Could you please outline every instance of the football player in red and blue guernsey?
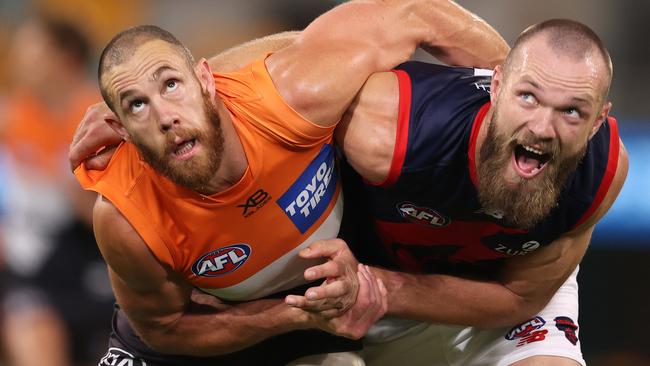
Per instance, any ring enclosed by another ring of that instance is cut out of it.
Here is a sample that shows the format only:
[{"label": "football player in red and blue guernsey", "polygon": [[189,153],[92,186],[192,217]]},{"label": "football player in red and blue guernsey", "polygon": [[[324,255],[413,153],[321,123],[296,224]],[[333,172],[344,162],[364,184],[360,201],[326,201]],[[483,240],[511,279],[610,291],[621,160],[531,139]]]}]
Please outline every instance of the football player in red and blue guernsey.
[{"label": "football player in red and blue guernsey", "polygon": [[[503,64],[491,71],[409,62],[390,73],[375,74],[369,79],[338,129],[338,140],[356,173],[343,175],[347,222],[363,233],[347,239],[354,254],[363,263],[376,264],[372,269],[388,286],[388,316],[378,322],[365,337],[364,360],[371,365],[584,365],[579,344],[577,271],[596,223],[611,206],[623,185],[628,165],[626,152],[619,138],[616,119],[607,116],[612,104],[606,100],[612,75],[610,56],[597,35],[583,24],[567,20],[549,20],[523,31]],[[344,241],[336,240],[315,243],[305,257],[346,250]],[[304,297],[288,297],[288,302],[305,307],[311,306]],[[314,299],[322,298],[320,289],[313,289]],[[362,222],[371,214],[367,226]]]}]

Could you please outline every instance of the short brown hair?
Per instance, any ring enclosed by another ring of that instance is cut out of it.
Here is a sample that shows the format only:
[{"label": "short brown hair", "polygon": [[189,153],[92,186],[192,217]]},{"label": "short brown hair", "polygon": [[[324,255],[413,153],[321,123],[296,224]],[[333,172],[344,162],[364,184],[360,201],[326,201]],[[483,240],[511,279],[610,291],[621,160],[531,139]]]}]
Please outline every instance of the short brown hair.
[{"label": "short brown hair", "polygon": [[577,59],[583,59],[586,55],[594,50],[600,55],[605,65],[607,73],[607,89],[604,97],[606,97],[608,92],[611,81],[613,71],[611,59],[610,55],[600,37],[590,28],[582,23],[573,20],[565,19],[552,19],[530,26],[519,35],[514,44],[504,63],[504,70],[508,70],[519,51],[526,42],[537,35],[544,34],[547,38],[547,43],[552,49],[560,51],[565,55]]},{"label": "short brown hair", "polygon": [[191,69],[194,65],[194,59],[188,48],[169,32],[163,29],[153,25],[139,25],[125,30],[119,33],[111,39],[102,52],[99,60],[98,75],[100,90],[104,100],[112,111],[116,112],[105,87],[102,82],[102,78],[103,74],[112,68],[126,61],[133,54],[137,47],[150,40],[162,40],[170,44],[177,49]]}]

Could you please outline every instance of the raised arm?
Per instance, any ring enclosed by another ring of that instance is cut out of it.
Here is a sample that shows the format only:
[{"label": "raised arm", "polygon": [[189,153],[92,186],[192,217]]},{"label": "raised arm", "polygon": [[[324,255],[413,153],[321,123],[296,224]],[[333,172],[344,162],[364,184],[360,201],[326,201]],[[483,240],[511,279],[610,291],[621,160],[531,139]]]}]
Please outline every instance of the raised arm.
[{"label": "raised arm", "polygon": [[[397,47],[403,55],[383,60],[383,67],[369,67],[378,71],[387,69],[406,59],[419,43],[418,38],[427,38],[420,44],[441,61],[453,65],[491,68],[502,61],[507,54],[509,47],[495,29],[478,17],[451,1],[434,0],[422,1],[402,1],[390,0],[383,5],[376,1],[346,4],[345,7],[364,7],[358,15],[341,18],[342,24],[337,25],[338,20],[321,17],[318,25],[308,27],[304,36],[299,32],[285,32],[257,39],[229,49],[211,58],[208,62],[215,72],[228,72],[237,70],[271,52],[277,52],[291,45],[297,40],[302,44],[307,44],[308,50],[299,51],[294,47],[286,52],[303,53],[308,59],[292,66],[309,73],[312,63],[309,57],[318,59],[333,52],[331,48],[341,48],[340,52],[334,50],[335,59],[322,66],[332,68],[331,73],[321,78],[315,77],[303,80],[287,70],[282,70],[282,56],[278,59],[272,58],[271,63],[277,63],[274,80],[285,85],[297,82],[283,89],[283,95],[290,100],[292,95],[305,91],[317,99],[328,90],[336,91],[337,86],[347,85],[346,76],[353,74],[348,68],[365,59],[366,69],[369,56],[382,60],[384,56],[382,43],[399,38],[405,27],[412,30],[411,40]],[[105,119],[116,118],[103,103],[90,107],[80,124],[70,148],[69,159],[73,170],[84,160],[89,169],[104,169],[113,150],[106,150],[103,154],[95,155],[102,147],[118,143],[121,139],[112,129],[105,126]],[[400,10],[390,18],[384,17],[375,24],[373,16],[377,16],[382,7],[399,7]],[[356,30],[355,44],[350,50],[339,39],[347,36]],[[355,85],[345,90],[359,89],[364,78],[355,78]],[[408,25],[398,27],[389,23],[394,17]],[[353,98],[342,93],[340,104],[346,105]],[[357,58],[347,57],[344,53],[357,52],[359,48],[363,48]],[[364,42],[373,47],[369,55],[364,56]],[[337,27],[336,34],[329,35],[329,25]],[[335,123],[338,119],[332,115],[325,123]],[[308,109],[313,101],[308,101],[304,107]],[[373,30],[363,30],[368,24]],[[383,39],[385,33],[391,37]],[[336,114],[343,107],[337,107]],[[365,12],[372,8],[375,12]],[[321,107],[328,102],[322,101]],[[388,30],[400,30],[393,33]]]},{"label": "raised arm", "polygon": [[[374,0],[370,1],[353,1],[339,6],[319,17],[304,30],[293,44],[280,50],[267,59],[266,63],[272,78],[281,95],[298,112],[315,123],[326,126],[337,123],[365,81],[373,72],[386,71],[407,60],[419,45],[436,49],[445,58],[460,56],[465,61],[475,63],[477,54],[464,48],[482,44],[486,40],[483,36],[467,41],[463,40],[464,35],[475,37],[490,27],[472,14],[448,0]],[[490,58],[497,59],[504,55],[507,47],[497,34],[499,46]]]},{"label": "raised arm", "polygon": [[432,45],[424,45],[422,48],[444,63],[451,66],[460,66],[492,69],[504,61],[510,49],[508,45],[498,32],[486,22],[476,15],[471,13],[452,1],[448,1],[439,5],[444,8],[443,14],[448,16],[440,21],[447,22],[439,27],[447,31],[444,36],[439,38],[438,44]]},{"label": "raised arm", "polygon": [[210,66],[213,71],[223,73],[236,71],[256,60],[260,59],[270,52],[274,52],[290,45],[298,38],[300,32],[296,31],[287,31],[260,38],[235,46],[212,57],[208,61]]}]

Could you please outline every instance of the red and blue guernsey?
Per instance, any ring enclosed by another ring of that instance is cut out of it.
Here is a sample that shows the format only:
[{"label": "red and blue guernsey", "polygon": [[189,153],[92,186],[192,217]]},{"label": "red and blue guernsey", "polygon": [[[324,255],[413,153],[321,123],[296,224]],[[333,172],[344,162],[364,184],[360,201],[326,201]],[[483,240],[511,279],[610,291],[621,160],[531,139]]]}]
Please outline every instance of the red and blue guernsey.
[{"label": "red and blue guernsey", "polygon": [[[449,67],[417,62],[407,62],[394,71],[398,75],[400,94],[400,111],[393,160],[388,178],[380,185],[363,184],[367,202],[356,203],[371,211],[375,233],[383,244],[393,264],[414,272],[451,271],[483,268],[510,256],[525,255],[545,246],[582,223],[594,213],[610,187],[618,164],[619,138],[615,119],[610,117],[589,142],[586,154],[575,172],[568,177],[557,206],[544,220],[530,230],[523,230],[507,226],[501,219],[501,213],[483,209],[478,202],[474,164],[474,153],[479,128],[489,107],[490,73],[485,70]],[[355,242],[354,250],[361,250],[360,259],[367,257],[363,252],[368,246]],[[359,194],[347,194],[351,199]],[[355,186],[348,180],[350,189]]]}]

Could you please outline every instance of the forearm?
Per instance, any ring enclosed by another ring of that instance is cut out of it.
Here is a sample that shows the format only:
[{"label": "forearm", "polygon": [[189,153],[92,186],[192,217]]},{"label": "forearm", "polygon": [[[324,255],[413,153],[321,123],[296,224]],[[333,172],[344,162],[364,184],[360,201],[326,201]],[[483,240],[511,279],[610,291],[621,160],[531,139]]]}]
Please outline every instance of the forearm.
[{"label": "forearm", "polygon": [[141,326],[136,328],[141,337],[150,347],[159,352],[167,354],[178,354],[203,357],[220,355],[235,352],[253,345],[268,338],[291,331],[306,328],[307,318],[301,310],[288,307],[279,300],[258,300],[247,303],[243,303],[219,309],[208,306],[194,304],[172,323],[163,327]]},{"label": "forearm", "polygon": [[424,1],[419,4],[418,15],[426,25],[430,33],[426,42],[421,47],[443,62],[450,65],[467,66],[486,68],[493,68],[504,60],[510,48],[497,31],[481,18],[458,5],[452,1],[446,0],[442,1]]},{"label": "forearm", "polygon": [[262,58],[267,53],[276,51],[285,47],[294,42],[300,32],[296,31],[289,31],[271,35],[250,41],[240,45],[233,47],[214,56],[208,60],[211,69],[217,72],[231,72],[236,71],[254,61]]},{"label": "forearm", "polygon": [[517,295],[501,284],[496,282],[482,281],[445,275],[431,274],[411,274],[399,272],[394,272],[383,269],[373,268],[373,272],[384,281],[388,290],[388,315],[435,323],[488,327],[498,327],[516,324],[533,315],[543,307],[544,303],[529,301]]}]

